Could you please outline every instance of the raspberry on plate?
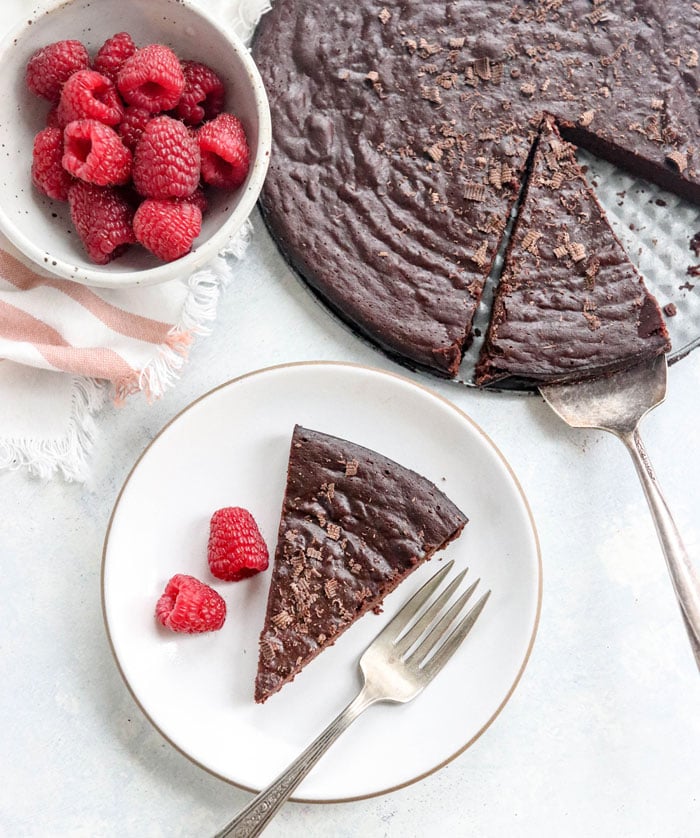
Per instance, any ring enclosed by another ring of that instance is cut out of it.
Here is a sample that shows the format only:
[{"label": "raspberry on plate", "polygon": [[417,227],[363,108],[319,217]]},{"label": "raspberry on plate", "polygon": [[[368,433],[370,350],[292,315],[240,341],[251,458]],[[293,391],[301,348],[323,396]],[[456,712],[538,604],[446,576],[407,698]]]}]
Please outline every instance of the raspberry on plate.
[{"label": "raspberry on plate", "polygon": [[137,241],[163,261],[172,261],[188,253],[201,230],[202,215],[198,206],[176,200],[166,200],[146,199],[139,206],[134,217],[134,231]]},{"label": "raspberry on plate", "polygon": [[222,597],[209,586],[193,577],[185,574],[177,574],[169,580],[163,593],[157,602],[155,610],[156,619],[165,627],[173,631],[183,633],[199,633],[218,630],[223,626],[226,616],[226,606]]},{"label": "raspberry on plate", "polygon": [[136,190],[145,197],[164,199],[174,197],[184,197],[192,193],[197,187],[200,177],[200,154],[197,139],[182,122],[167,116],[158,116],[149,121],[141,134],[134,151],[133,180]]},{"label": "raspberry on plate", "polygon": [[185,79],[185,87],[174,114],[189,125],[197,125],[206,120],[213,119],[223,110],[225,91],[223,83],[216,73],[209,67],[197,61],[181,61]]},{"label": "raspberry on plate", "polygon": [[208,561],[211,572],[215,577],[229,581],[237,581],[266,569],[269,562],[268,548],[251,513],[246,509],[239,507],[228,507],[217,510],[211,517],[208,546]]},{"label": "raspberry on plate", "polygon": [[26,83],[32,92],[54,103],[58,102],[62,86],[74,72],[89,68],[89,57],[86,47],[78,40],[61,40],[48,45],[36,51],[29,60],[26,70]]},{"label": "raspberry on plate", "polygon": [[206,123],[199,129],[197,134],[201,153],[201,175],[205,182],[217,187],[230,189],[238,187],[245,179],[249,170],[250,154],[244,129],[239,119],[232,114],[222,113],[211,121]]},{"label": "raspberry on plate", "polygon": [[63,131],[57,127],[46,127],[34,137],[32,165],[31,171],[33,184],[41,191],[51,198],[63,201],[68,200],[68,191],[74,179],[66,172],[62,165],[63,149]]},{"label": "raspberry on plate", "polygon": [[176,106],[183,92],[185,85],[185,77],[178,58],[172,50],[160,44],[152,44],[137,51],[122,64],[117,77],[117,87],[127,103],[141,107],[154,113],[170,110]]},{"label": "raspberry on plate", "polygon": [[72,221],[91,260],[98,264],[106,264],[125,250],[126,246],[135,242],[133,227],[134,209],[123,195],[115,189],[98,186],[80,181],[75,181],[69,190],[68,197]]},{"label": "raspberry on plate", "polygon": [[124,62],[136,52],[136,45],[128,32],[120,32],[108,39],[99,49],[93,62],[93,68],[98,72],[106,76],[116,85],[118,73]]},{"label": "raspberry on plate", "polygon": [[64,145],[63,166],[69,173],[82,180],[102,186],[122,184],[126,183],[131,175],[132,157],[131,153],[124,145],[114,129],[95,120],[83,119],[70,122],[64,130]]},{"label": "raspberry on plate", "polygon": [[115,126],[121,122],[124,112],[124,108],[116,88],[109,78],[93,70],[84,70],[73,73],[63,86],[58,107],[58,121],[64,126],[73,121],[81,119],[93,119],[108,125]]}]

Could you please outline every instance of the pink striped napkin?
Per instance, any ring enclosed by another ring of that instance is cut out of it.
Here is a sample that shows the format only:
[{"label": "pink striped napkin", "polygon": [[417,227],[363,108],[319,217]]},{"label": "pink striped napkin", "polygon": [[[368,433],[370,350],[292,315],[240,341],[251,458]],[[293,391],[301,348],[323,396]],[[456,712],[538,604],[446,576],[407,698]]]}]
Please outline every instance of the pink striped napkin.
[{"label": "pink striped napkin", "polygon": [[[122,404],[130,394],[141,392],[149,399],[157,398],[176,381],[194,337],[206,334],[215,318],[218,298],[232,276],[232,259],[243,257],[253,228],[248,223],[211,264],[189,277],[152,287],[117,290],[95,289],[38,274],[26,264],[10,244],[0,236],[0,469],[25,468],[42,478],[59,474],[68,480],[85,480],[89,473],[89,452],[97,430],[95,415],[110,396]],[[247,42],[260,15],[270,6],[268,0],[187,0],[203,7]],[[25,13],[25,0],[4,0],[5,24],[20,20]],[[38,0],[38,9],[46,1]]]},{"label": "pink striped napkin", "polygon": [[84,480],[88,467],[88,451],[96,429],[92,417],[110,393],[119,405],[132,393],[143,392],[148,399],[156,398],[175,381],[195,336],[206,334],[215,317],[218,298],[232,275],[228,257],[243,258],[252,230],[249,221],[215,260],[188,278],[149,288],[114,290],[89,288],[72,282],[39,274],[26,265],[6,241],[0,241],[0,468],[26,467],[41,477],[60,472],[67,479]]}]

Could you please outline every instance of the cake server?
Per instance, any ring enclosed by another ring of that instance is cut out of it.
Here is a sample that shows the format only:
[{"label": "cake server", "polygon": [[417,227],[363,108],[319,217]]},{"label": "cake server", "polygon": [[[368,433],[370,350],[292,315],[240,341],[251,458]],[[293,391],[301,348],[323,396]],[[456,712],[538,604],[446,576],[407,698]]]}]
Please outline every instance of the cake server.
[{"label": "cake server", "polygon": [[447,608],[449,600],[463,582],[467,569],[461,572],[427,605],[432,596],[436,594],[455,562],[450,561],[429,579],[405,604],[365,650],[359,662],[364,682],[358,695],[272,784],[257,795],[215,838],[252,838],[262,832],[284,803],[325,752],[362,712],[377,702],[405,703],[411,701],[431,682],[461,645],[475,624],[491,592],[487,591],[458,622],[459,616],[478,583],[478,578]]},{"label": "cake server", "polygon": [[697,665],[700,669],[700,577],[692,564],[661,490],[639,433],[639,424],[646,414],[664,401],[666,393],[667,365],[665,356],[661,355],[653,360],[601,378],[572,384],[553,384],[540,387],[540,393],[552,409],[569,425],[576,428],[592,428],[607,431],[615,435],[624,443],[632,458],[649,506],[684,620]]}]

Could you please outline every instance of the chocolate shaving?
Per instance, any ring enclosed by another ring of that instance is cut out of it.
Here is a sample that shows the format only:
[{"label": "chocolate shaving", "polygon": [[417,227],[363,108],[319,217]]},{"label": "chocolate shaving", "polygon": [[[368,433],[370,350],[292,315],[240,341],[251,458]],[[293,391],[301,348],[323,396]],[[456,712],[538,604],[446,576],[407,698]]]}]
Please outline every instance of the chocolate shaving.
[{"label": "chocolate shaving", "polygon": [[529,96],[533,96],[536,91],[535,85],[530,82],[527,82],[520,86],[520,92],[524,95]]},{"label": "chocolate shaving", "polygon": [[322,554],[320,550],[316,548],[312,547],[306,547],[306,555],[311,558],[318,560],[322,559]]},{"label": "chocolate shaving", "polygon": [[486,267],[489,263],[487,256],[488,242],[484,241],[477,250],[471,257],[472,261],[474,261],[477,266],[481,268]]},{"label": "chocolate shaving", "polygon": [[383,25],[386,25],[392,16],[388,9],[384,8],[379,12],[378,17]]},{"label": "chocolate shaving", "polygon": [[449,45],[451,49],[459,49],[463,47],[465,42],[465,37],[454,37],[449,39]]},{"label": "chocolate shaving", "polygon": [[559,259],[565,258],[568,254],[568,248],[564,245],[559,245],[553,249],[554,255]]},{"label": "chocolate shaving", "polygon": [[418,46],[423,57],[428,57],[442,51],[442,47],[436,43],[431,44],[427,42],[423,37],[419,41]]},{"label": "chocolate shaving", "polygon": [[542,233],[530,229],[523,238],[521,245],[523,249],[535,256],[539,256],[538,241],[542,237]]},{"label": "chocolate shaving", "polygon": [[260,641],[260,652],[263,659],[265,661],[268,663],[274,659],[276,653],[275,649],[273,645],[269,640],[270,639],[265,638]]},{"label": "chocolate shaving", "polygon": [[474,71],[478,77],[485,81],[489,80],[492,77],[490,61],[488,57],[483,57],[477,59],[474,63]]},{"label": "chocolate shaving", "polygon": [[406,48],[412,55],[417,49],[418,45],[416,41],[412,39],[407,39],[403,42]]},{"label": "chocolate shaving", "polygon": [[294,617],[285,609],[274,615],[270,618],[275,627],[282,629],[286,628],[294,622]]},{"label": "chocolate shaving", "polygon": [[568,251],[571,258],[574,262],[579,262],[586,258],[586,251],[585,247],[582,243],[576,242],[571,242],[568,247]]},{"label": "chocolate shaving", "polygon": [[337,524],[333,523],[329,523],[327,527],[327,531],[328,537],[332,539],[337,541],[340,537],[341,532],[341,528]]},{"label": "chocolate shaving", "polygon": [[664,108],[664,100],[655,98],[653,98],[650,105],[653,110],[662,111]]},{"label": "chocolate shaving", "polygon": [[433,145],[425,149],[426,154],[435,162],[439,162],[442,158],[443,154],[441,147],[437,144],[433,144]]},{"label": "chocolate shaving", "polygon": [[465,187],[464,198],[469,201],[482,202],[486,195],[486,188],[483,184],[474,182],[468,182]]},{"label": "chocolate shaving", "polygon": [[694,68],[698,66],[699,55],[697,50],[691,47],[688,51],[688,57],[686,60],[686,67],[690,68]]},{"label": "chocolate shaving", "polygon": [[595,110],[587,110],[579,116],[578,122],[581,126],[585,127],[589,126],[592,122],[594,118],[595,114]]},{"label": "chocolate shaving", "polygon": [[441,104],[442,101],[439,89],[435,86],[429,87],[431,86],[421,86],[421,97],[426,100],[432,102],[436,104]]},{"label": "chocolate shaving", "polygon": [[553,189],[559,189],[563,183],[565,179],[565,172],[561,169],[559,169],[554,172],[549,184]]},{"label": "chocolate shaving", "polygon": [[685,171],[688,165],[687,156],[678,150],[674,149],[666,155],[666,161],[671,164],[681,173]]},{"label": "chocolate shaving", "polygon": [[357,459],[351,459],[345,463],[345,476],[354,476],[358,473],[359,463]]},{"label": "chocolate shaving", "polygon": [[331,600],[337,595],[338,589],[338,583],[337,579],[333,578],[328,580],[324,584],[324,591],[327,598]]}]

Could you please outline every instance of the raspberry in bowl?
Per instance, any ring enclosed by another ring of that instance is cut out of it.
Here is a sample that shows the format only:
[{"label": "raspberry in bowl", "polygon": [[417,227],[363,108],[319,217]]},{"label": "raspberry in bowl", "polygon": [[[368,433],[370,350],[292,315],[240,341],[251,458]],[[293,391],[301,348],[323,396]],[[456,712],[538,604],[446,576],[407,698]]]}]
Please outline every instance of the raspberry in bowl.
[{"label": "raspberry in bowl", "polygon": [[[254,206],[268,168],[271,138],[269,110],[263,85],[246,47],[205,12],[181,0],[126,0],[119,4],[97,4],[89,0],[55,3],[7,35],[0,46],[0,61],[6,72],[0,75],[0,144],[5,162],[0,173],[0,229],[19,252],[43,271],[89,285],[114,288],[154,284],[187,275],[209,261],[239,229]],[[163,247],[158,227],[178,231],[172,247]],[[106,220],[110,233],[103,242],[92,217]],[[200,154],[198,133],[206,124],[205,151]],[[141,203],[148,201],[135,227],[132,223]]]}]

